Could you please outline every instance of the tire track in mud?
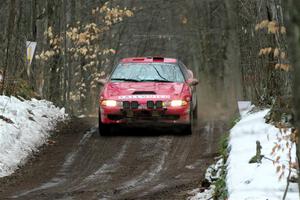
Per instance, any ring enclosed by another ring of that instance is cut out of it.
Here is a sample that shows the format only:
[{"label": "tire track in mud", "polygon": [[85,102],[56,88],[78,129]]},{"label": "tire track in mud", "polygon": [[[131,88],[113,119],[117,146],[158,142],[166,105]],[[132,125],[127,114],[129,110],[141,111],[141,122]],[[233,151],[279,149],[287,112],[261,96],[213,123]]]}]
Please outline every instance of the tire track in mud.
[{"label": "tire track in mud", "polygon": [[159,138],[157,144],[154,148],[159,150],[153,154],[159,154],[155,156],[159,158],[157,159],[152,159],[155,160],[152,165],[151,165],[144,171],[140,175],[129,180],[121,184],[116,190],[118,191],[119,195],[123,195],[124,194],[129,193],[135,190],[138,190],[144,187],[144,185],[154,180],[160,174],[163,169],[164,171],[164,166],[166,162],[166,159],[169,153],[169,151],[172,141],[172,139],[168,138]]},{"label": "tire track in mud", "polygon": [[[174,136],[164,165],[164,169],[157,178],[149,182],[142,187],[132,192],[123,195],[122,198],[129,198],[135,197],[135,199],[185,199],[185,196],[188,190],[195,188],[195,185],[201,184],[200,183],[207,166],[213,162],[213,159],[216,154],[218,145],[218,139],[224,132],[226,125],[220,121],[203,122],[203,126],[198,125],[192,136]],[[204,128],[209,127],[211,128]]]},{"label": "tire track in mud", "polygon": [[130,145],[130,141],[128,139],[123,145],[117,155],[103,164],[102,163],[100,168],[99,168],[91,174],[84,178],[81,183],[73,188],[72,189],[73,191],[80,190],[84,189],[85,188],[90,184],[96,181],[97,181],[97,184],[104,182],[104,183],[110,180],[111,179],[111,175],[110,174],[118,170],[119,165],[120,167],[120,162],[121,160],[124,156],[127,150],[129,145]]},{"label": "tire track in mud", "polygon": [[95,128],[91,129],[91,130],[86,132],[81,139],[78,144],[78,149],[76,149],[67,155],[65,161],[57,174],[57,176],[53,178],[48,182],[44,183],[40,186],[35,188],[21,193],[16,195],[12,196],[12,198],[20,198],[20,197],[28,195],[28,194],[42,190],[45,190],[53,187],[58,186],[64,183],[67,179],[66,177],[71,169],[72,165],[74,162],[77,156],[81,150],[82,148],[87,142],[92,135],[93,132],[95,132]]},{"label": "tire track in mud", "polygon": [[[168,143],[163,144],[163,150],[159,152],[160,154],[156,156],[159,158],[154,164],[155,168],[151,171],[138,177],[135,185],[131,185],[131,188],[125,190],[122,194],[124,198],[129,198],[132,196],[143,199],[143,197],[153,192],[157,191],[162,190],[168,186],[168,180],[174,176],[174,172],[179,168],[177,164],[181,163],[180,166],[185,164],[180,162],[187,157],[188,151],[184,150],[189,148],[185,145],[186,138],[190,138],[190,136],[184,137],[178,137],[174,136],[172,137],[168,136],[159,140],[164,140]],[[178,138],[182,138],[181,144],[178,143]],[[187,147],[185,149],[181,148],[183,146]],[[170,171],[172,175],[169,176]],[[174,163],[174,159],[176,160]]]}]

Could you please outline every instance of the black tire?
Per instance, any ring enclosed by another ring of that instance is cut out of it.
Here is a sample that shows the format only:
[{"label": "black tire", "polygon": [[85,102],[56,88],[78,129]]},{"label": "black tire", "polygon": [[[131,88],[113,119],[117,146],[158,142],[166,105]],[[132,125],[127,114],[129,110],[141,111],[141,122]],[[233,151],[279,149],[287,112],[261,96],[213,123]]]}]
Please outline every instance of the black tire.
[{"label": "black tire", "polygon": [[99,118],[98,116],[99,123],[98,128],[98,132],[100,136],[106,136],[110,135],[111,131],[111,125],[105,124],[104,125],[101,121],[101,115],[99,110]]},{"label": "black tire", "polygon": [[195,109],[193,111],[193,119],[196,119],[197,121],[198,115],[198,104],[196,104]]},{"label": "black tire", "polygon": [[190,124],[184,125],[183,126],[183,133],[187,135],[192,135],[192,131],[193,133],[192,128],[193,130],[192,126],[193,126],[191,122]]},{"label": "black tire", "polygon": [[195,111],[197,108],[196,106],[195,110],[191,111],[190,112],[190,123],[185,125],[183,125],[182,129],[183,133],[187,135],[191,135],[193,132],[193,128],[195,116],[194,115]]}]

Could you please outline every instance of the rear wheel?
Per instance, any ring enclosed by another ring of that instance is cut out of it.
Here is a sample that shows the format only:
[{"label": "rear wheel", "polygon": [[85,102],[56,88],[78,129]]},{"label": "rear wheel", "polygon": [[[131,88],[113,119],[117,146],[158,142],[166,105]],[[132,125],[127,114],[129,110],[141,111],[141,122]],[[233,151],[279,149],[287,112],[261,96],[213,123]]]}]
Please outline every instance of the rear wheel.
[{"label": "rear wheel", "polygon": [[99,124],[98,131],[100,136],[106,136],[110,135],[111,129],[111,125],[107,124],[103,124],[101,120],[101,115],[99,110],[99,118],[98,116]]}]

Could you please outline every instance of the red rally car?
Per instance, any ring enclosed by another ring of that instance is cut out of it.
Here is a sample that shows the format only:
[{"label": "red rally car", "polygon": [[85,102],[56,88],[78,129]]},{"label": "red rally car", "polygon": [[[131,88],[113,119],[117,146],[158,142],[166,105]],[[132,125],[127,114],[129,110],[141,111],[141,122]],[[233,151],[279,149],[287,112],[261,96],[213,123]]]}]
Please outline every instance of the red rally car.
[{"label": "red rally car", "polygon": [[195,88],[199,81],[193,77],[192,71],[187,69],[185,65],[177,59],[158,57],[137,57],[135,58],[125,58],[120,61],[113,70],[111,74],[106,80],[99,81],[104,85],[100,93],[99,104],[99,131],[100,135],[108,135],[112,127],[118,124],[133,126],[167,126],[171,127],[176,126],[183,129],[184,133],[192,134],[192,123],[197,111],[197,104]]}]

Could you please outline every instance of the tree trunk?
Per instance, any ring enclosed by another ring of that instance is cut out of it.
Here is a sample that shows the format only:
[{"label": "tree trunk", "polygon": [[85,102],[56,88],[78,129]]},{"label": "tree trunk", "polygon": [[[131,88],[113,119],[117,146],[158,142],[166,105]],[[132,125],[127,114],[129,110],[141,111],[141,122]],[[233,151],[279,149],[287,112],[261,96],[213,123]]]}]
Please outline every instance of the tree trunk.
[{"label": "tree trunk", "polygon": [[9,11],[8,26],[6,36],[7,43],[6,47],[6,51],[4,67],[3,76],[3,82],[1,90],[2,93],[4,91],[5,79],[7,72],[9,64],[10,51],[11,41],[13,34],[14,25],[16,13],[16,2],[15,0],[11,0],[10,3]]},{"label": "tree trunk", "polygon": [[[300,131],[300,1],[298,0],[288,0],[287,11],[286,15],[288,24],[289,52],[291,59],[294,72],[293,95],[294,93],[294,111],[295,121],[295,125]],[[297,155],[298,159],[298,164],[300,167],[300,147],[299,149],[300,142],[300,138],[298,133]],[[299,191],[300,189],[300,177],[298,174],[298,181]]]},{"label": "tree trunk", "polygon": [[[61,90],[60,85],[60,80],[61,75],[60,72],[61,56],[60,54],[56,54],[50,59],[49,64],[50,68],[49,79],[48,85],[49,83],[49,100],[56,102],[60,104],[60,94]],[[60,14],[59,9],[60,5],[60,1],[56,0],[48,0],[47,2],[48,22],[48,27],[52,27],[53,31],[54,36],[55,35],[60,33]],[[54,48],[53,47],[52,48],[50,44],[50,49]]]}]

